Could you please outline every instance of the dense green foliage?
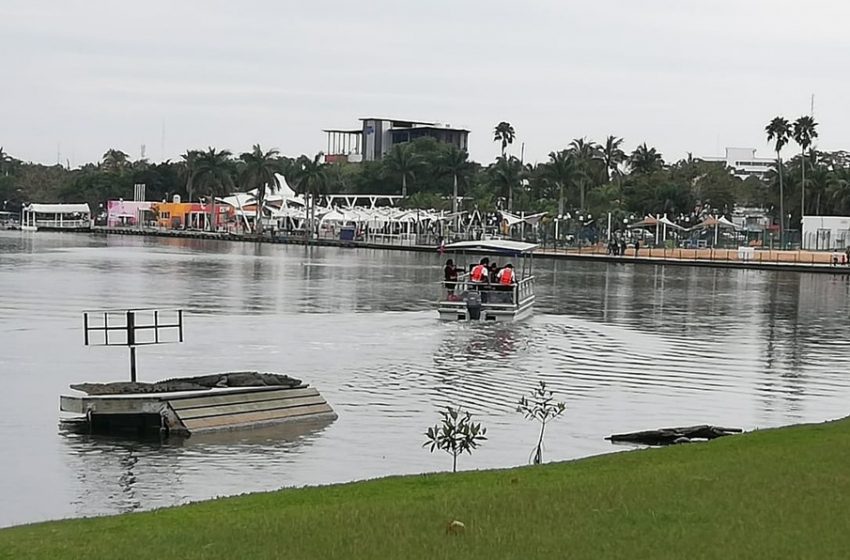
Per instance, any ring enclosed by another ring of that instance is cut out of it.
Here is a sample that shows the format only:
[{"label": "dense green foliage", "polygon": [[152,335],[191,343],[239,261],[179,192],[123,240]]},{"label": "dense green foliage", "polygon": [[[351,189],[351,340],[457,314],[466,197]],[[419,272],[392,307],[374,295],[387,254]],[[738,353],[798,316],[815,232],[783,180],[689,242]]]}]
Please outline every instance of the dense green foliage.
[{"label": "dense green foliage", "polygon": [[[18,560],[80,558],[93,560],[119,558],[149,559],[404,558],[408,559],[581,558],[844,558],[850,545],[846,513],[850,505],[850,478],[846,475],[850,454],[850,420],[833,423],[783,428],[718,439],[713,442],[615,454],[576,461],[497,471],[400,477],[327,487],[296,489],[217,500],[175,508],[96,519],[69,520],[0,530],[0,557]],[[447,532],[448,524],[455,519],[465,524],[463,532]]]},{"label": "dense green foliage", "polygon": [[[734,205],[762,206],[778,217],[782,208],[792,224],[798,223],[803,205],[810,214],[847,214],[850,210],[850,156],[845,152],[817,152],[811,148],[816,123],[801,119],[793,124],[780,118],[767,127],[767,136],[780,148],[796,137],[805,151],[787,161],[778,161],[764,182],[751,178],[743,182],[722,164],[689,157],[673,163],[665,162],[661,153],[644,142],[628,155],[621,148],[623,140],[611,135],[601,145],[584,138],[574,140],[565,148],[551,152],[547,161],[532,166],[506,153],[487,165],[469,161],[466,152],[425,137],[394,148],[382,162],[324,164],[320,156],[285,157],[256,145],[252,151],[238,155],[212,148],[186,151],[179,161],[153,164],[145,160],[133,161],[122,151],[109,149],[100,162],[74,169],[22,162],[0,149],[0,201],[6,210],[17,211],[24,202],[87,202],[96,208],[108,199],[132,197],[134,183],[145,183],[149,200],[162,200],[178,194],[185,200],[262,187],[273,170],[282,173],[293,188],[302,193],[409,194],[404,205],[452,210],[453,192],[458,192],[464,208],[491,211],[497,209],[531,212],[547,211],[552,215],[581,211],[597,216],[610,212],[618,216],[668,213],[671,217],[709,212],[729,213]],[[515,134],[508,123],[501,123],[493,134],[500,147],[508,148]]]}]

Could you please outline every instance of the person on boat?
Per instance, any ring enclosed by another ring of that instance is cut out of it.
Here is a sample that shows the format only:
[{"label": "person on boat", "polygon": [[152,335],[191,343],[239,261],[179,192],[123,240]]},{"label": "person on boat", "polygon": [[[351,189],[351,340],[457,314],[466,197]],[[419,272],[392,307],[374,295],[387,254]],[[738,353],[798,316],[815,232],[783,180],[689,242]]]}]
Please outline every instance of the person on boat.
[{"label": "person on boat", "polygon": [[444,269],[444,281],[447,292],[447,298],[451,300],[454,296],[454,292],[458,278],[458,271],[452,259],[448,259]]},{"label": "person on boat", "polygon": [[489,265],[489,280],[490,284],[494,285],[498,283],[498,279],[499,269],[498,265],[494,262]]},{"label": "person on boat", "polygon": [[509,286],[516,283],[516,279],[512,264],[508,263],[499,271],[497,279],[500,286]]},{"label": "person on boat", "polygon": [[489,258],[485,257],[480,260],[478,265],[474,266],[471,272],[470,277],[471,282],[477,284],[485,284],[489,282]]}]

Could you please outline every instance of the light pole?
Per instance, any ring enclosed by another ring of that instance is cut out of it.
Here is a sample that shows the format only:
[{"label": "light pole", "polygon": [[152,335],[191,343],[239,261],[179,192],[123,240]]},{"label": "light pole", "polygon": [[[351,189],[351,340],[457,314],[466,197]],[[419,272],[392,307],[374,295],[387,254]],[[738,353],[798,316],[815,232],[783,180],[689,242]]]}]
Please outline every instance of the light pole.
[{"label": "light pole", "polygon": [[556,250],[558,245],[559,239],[559,226],[561,219],[562,221],[564,217],[562,214],[558,214],[555,219],[555,228],[554,243]]},{"label": "light pole", "polygon": [[788,227],[790,227],[791,220],[792,214],[789,212],[787,215],[788,220],[787,221],[787,226],[783,229],[785,229],[785,244],[782,249],[790,248],[790,232],[788,231]]}]

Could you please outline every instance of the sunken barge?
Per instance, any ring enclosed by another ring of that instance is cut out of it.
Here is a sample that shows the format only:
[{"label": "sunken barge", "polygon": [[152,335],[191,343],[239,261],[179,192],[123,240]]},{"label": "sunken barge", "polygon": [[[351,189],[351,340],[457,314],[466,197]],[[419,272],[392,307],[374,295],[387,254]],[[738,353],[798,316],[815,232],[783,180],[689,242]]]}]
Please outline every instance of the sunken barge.
[{"label": "sunken barge", "polygon": [[316,389],[301,381],[283,374],[252,371],[227,372],[191,377],[172,378],[153,383],[137,382],[136,351],[138,346],[183,342],[183,312],[179,309],[168,310],[146,308],[136,309],[88,311],[82,314],[86,346],[126,346],[130,352],[130,380],[126,382],[73,384],[69,387],[77,393],[60,396],[60,411],[66,415],[61,419],[66,426],[94,433],[143,435],[154,433],[185,436],[202,432],[261,427],[288,421],[314,419],[333,420],[338,416]]},{"label": "sunken barge", "polygon": [[60,395],[60,411],[72,415],[63,422],[91,433],[120,434],[152,434],[188,436],[194,433],[260,427],[288,421],[319,418],[335,419],[337,415],[317,389],[289,376],[271,373],[249,372],[233,372],[194,377],[176,378],[154,383],[124,382],[96,384],[88,383],[70,385],[79,395]]}]

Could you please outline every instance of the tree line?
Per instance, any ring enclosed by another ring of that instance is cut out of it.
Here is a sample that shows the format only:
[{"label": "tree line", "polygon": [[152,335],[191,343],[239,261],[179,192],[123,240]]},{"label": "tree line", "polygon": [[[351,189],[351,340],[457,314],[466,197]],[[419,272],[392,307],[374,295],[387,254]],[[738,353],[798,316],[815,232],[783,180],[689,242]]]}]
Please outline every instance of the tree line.
[{"label": "tree line", "polygon": [[[741,179],[721,162],[704,161],[691,156],[669,163],[656,148],[644,142],[627,154],[623,139],[612,135],[598,142],[576,137],[563,148],[550,152],[546,161],[531,165],[508,153],[517,136],[513,126],[503,121],[492,130],[501,155],[487,165],[470,160],[466,151],[425,137],[394,146],[382,160],[357,163],[325,163],[323,154],[290,157],[257,145],[241,155],[224,149],[187,150],[178,160],[153,163],[145,159],[132,160],[123,150],[107,149],[100,161],[76,168],[23,162],[0,148],[0,203],[14,211],[27,202],[86,202],[96,208],[108,199],[131,198],[135,183],[145,183],[148,200],[170,199],[175,193],[188,202],[257,188],[262,199],[274,173],[282,173],[295,191],[314,199],[324,193],[379,194],[403,194],[406,206],[452,210],[477,208],[481,211],[546,212],[553,216],[580,213],[598,215],[610,212],[616,217],[668,214],[672,218],[710,213],[729,214],[735,205],[764,207],[784,227],[797,222],[803,211],[808,214],[847,214],[850,210],[850,155],[846,152],[818,152],[813,146],[817,124],[808,116],[791,123],[777,116],[765,130],[777,154],[776,162],[763,180],[752,177]],[[801,145],[800,153],[784,162],[778,155],[792,138]]]}]

